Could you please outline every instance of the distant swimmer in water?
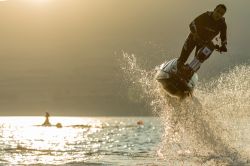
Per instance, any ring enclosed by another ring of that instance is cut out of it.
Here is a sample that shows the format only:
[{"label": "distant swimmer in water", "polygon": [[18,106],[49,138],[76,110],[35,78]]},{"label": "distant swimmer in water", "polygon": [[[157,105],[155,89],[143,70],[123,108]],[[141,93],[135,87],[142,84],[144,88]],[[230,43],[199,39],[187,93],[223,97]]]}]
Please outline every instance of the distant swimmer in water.
[{"label": "distant swimmer in water", "polygon": [[46,126],[51,126],[51,123],[49,121],[49,116],[50,116],[48,112],[46,112],[45,118],[46,118],[43,124],[41,125]]},{"label": "distant swimmer in water", "polygon": [[61,123],[57,123],[56,126],[58,128],[62,128],[62,124]]}]

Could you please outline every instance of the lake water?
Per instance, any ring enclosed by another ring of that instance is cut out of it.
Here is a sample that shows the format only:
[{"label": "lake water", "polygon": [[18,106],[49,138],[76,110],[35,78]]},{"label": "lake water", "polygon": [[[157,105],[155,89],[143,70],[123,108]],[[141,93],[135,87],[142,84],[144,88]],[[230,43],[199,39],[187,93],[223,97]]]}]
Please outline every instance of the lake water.
[{"label": "lake water", "polygon": [[250,93],[250,65],[238,65],[226,72],[215,78],[199,83],[194,92],[193,96],[182,101],[169,96],[155,79],[155,70],[148,71],[141,68],[136,59],[137,56],[124,53],[124,62],[121,67],[123,70],[131,89],[135,91],[134,98],[144,100],[156,117],[100,117],[96,118],[78,117],[51,117],[51,124],[61,123],[63,128],[40,126],[44,121],[44,117],[0,117],[0,165],[112,165],[117,166],[122,165],[126,166],[141,165],[161,165],[165,166],[172,165],[180,166],[178,165],[229,166],[227,165],[241,166],[250,165]]},{"label": "lake water", "polygon": [[[154,117],[112,117],[108,118],[102,117],[51,117],[51,123],[55,124],[59,122],[64,126],[61,129],[54,126],[50,127],[39,126],[44,122],[44,117],[1,117],[0,120],[0,161],[1,165],[116,165],[122,165],[126,166],[139,165],[213,165],[217,163],[221,165],[230,165],[229,160],[223,156],[201,153],[199,154],[187,150],[188,147],[183,147],[182,152],[178,151],[175,155],[171,155],[166,148],[166,142],[164,142],[164,126],[160,118]],[[250,151],[249,126],[245,126],[245,135],[237,136],[246,138],[240,140],[241,146]],[[240,164],[248,165],[247,159]],[[139,122],[143,122],[143,124],[136,124]]]},{"label": "lake water", "polygon": [[[63,126],[62,128],[52,127],[48,127],[38,126],[44,122],[44,117],[0,117],[0,150],[0,163],[4,164],[25,164],[29,165],[36,164],[61,164],[80,165],[84,164],[95,165],[130,165],[150,163],[157,163],[156,157],[156,153],[161,137],[161,129],[160,124],[156,118],[129,117],[97,118],[75,117],[51,117],[51,123],[55,124],[59,121]],[[144,121],[144,125],[137,125],[138,120]]]}]

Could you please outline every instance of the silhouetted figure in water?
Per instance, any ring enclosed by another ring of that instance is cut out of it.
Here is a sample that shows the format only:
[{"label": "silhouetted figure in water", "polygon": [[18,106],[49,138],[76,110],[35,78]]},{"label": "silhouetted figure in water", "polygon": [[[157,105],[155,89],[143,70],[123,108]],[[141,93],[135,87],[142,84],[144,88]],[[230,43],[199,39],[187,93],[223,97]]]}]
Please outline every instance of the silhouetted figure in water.
[{"label": "silhouetted figure in water", "polygon": [[48,112],[46,112],[45,119],[46,117],[44,124],[43,122],[43,126],[51,126],[51,123],[49,121],[49,116],[50,116]]}]

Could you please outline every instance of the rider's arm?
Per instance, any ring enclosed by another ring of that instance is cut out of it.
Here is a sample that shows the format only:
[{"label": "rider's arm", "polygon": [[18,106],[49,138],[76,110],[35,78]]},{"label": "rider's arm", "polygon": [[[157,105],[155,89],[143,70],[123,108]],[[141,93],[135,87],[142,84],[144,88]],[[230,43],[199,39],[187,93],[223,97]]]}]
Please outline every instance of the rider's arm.
[{"label": "rider's arm", "polygon": [[220,51],[223,52],[227,52],[227,46],[226,48],[227,42],[227,26],[224,18],[223,17],[223,21],[222,21],[220,33],[221,43]]},{"label": "rider's arm", "polygon": [[220,33],[221,43],[222,45],[226,45],[227,43],[227,26],[225,20],[223,20],[221,27]]},{"label": "rider's arm", "polygon": [[202,14],[196,18],[191,22],[189,26],[190,30],[193,34],[199,34],[199,32],[204,23],[204,19],[205,21],[208,14],[207,12],[206,12]]}]

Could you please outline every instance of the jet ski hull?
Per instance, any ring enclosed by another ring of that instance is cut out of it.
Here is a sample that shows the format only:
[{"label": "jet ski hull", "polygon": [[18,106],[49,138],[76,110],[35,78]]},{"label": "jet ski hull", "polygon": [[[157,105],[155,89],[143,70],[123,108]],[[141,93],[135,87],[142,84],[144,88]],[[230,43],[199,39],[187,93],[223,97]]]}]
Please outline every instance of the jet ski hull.
[{"label": "jet ski hull", "polygon": [[182,78],[182,77],[177,71],[177,59],[173,59],[173,60],[163,63],[157,71],[156,78],[156,80],[160,82],[165,90],[170,94],[177,97],[184,98],[192,94],[195,87],[198,81],[198,77],[197,73],[194,73],[192,76],[190,80],[186,80]]}]

